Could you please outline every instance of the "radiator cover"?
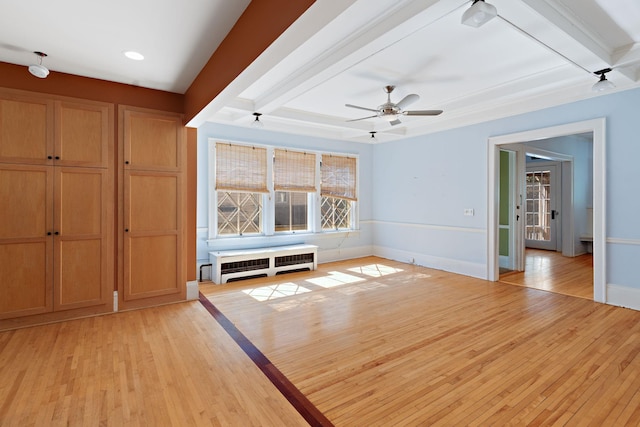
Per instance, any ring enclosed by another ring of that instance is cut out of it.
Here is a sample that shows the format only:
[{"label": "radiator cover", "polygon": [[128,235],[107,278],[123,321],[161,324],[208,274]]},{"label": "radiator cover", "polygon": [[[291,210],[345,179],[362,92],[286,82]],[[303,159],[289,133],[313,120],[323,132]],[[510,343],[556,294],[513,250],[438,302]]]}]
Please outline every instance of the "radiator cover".
[{"label": "radiator cover", "polygon": [[234,279],[265,276],[271,276],[290,271],[297,271],[306,269],[313,270],[317,269],[317,245],[290,245],[284,246],[254,249],[209,252],[209,258],[212,265],[211,276],[213,283],[222,284]]}]

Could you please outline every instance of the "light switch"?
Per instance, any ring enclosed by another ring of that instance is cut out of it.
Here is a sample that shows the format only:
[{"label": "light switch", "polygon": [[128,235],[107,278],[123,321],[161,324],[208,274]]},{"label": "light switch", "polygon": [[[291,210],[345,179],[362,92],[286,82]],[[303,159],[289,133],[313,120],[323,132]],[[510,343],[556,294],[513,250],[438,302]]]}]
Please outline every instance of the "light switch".
[{"label": "light switch", "polygon": [[472,208],[466,208],[468,209],[464,209],[464,215],[467,216],[474,216],[474,209]]}]

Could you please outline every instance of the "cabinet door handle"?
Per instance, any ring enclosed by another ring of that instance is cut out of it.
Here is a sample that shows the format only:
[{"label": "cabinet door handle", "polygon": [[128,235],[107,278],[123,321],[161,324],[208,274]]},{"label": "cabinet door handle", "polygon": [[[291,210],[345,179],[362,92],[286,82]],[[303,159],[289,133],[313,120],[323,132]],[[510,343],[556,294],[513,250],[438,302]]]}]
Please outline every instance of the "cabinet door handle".
[{"label": "cabinet door handle", "polygon": [[61,158],[59,156],[55,156],[55,159],[58,160]]},{"label": "cabinet door handle", "polygon": [[129,163],[129,161],[125,161],[125,164],[128,165]]},{"label": "cabinet door handle", "polygon": [[52,232],[48,232],[47,235],[50,236],[52,235]]},{"label": "cabinet door handle", "polygon": [[49,156],[47,157],[49,160],[53,159],[53,156]]},{"label": "cabinet door handle", "polygon": [[125,232],[129,232],[129,229],[127,228],[125,228]]},{"label": "cabinet door handle", "polygon": [[59,232],[57,231],[54,232],[55,235],[59,235]]}]

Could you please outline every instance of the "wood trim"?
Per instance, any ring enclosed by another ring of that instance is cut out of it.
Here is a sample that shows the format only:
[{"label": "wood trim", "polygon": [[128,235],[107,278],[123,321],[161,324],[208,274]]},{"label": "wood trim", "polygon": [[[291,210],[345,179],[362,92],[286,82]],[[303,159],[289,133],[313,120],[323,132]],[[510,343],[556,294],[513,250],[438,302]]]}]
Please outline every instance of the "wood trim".
[{"label": "wood trim", "polygon": [[217,96],[296,20],[313,4],[316,0],[300,0],[293,2],[286,0],[253,0],[247,7],[234,26],[186,91],[184,101],[185,123],[189,122],[208,104]]},{"label": "wood trim", "polygon": [[237,328],[208,298],[199,292],[199,301],[211,315],[273,384],[311,426],[333,426],[330,420],[315,407],[294,384],[290,382],[278,368],[245,336]]}]

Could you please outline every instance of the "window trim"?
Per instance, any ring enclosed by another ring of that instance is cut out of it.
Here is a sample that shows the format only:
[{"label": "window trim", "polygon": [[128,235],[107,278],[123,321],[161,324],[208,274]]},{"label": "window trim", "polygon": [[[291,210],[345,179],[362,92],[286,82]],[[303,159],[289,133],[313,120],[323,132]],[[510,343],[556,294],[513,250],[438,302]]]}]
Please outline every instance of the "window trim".
[{"label": "window trim", "polygon": [[[321,197],[321,163],[322,155],[331,155],[351,157],[356,158],[356,196],[360,195],[360,159],[358,153],[352,153],[316,150],[289,146],[272,145],[227,139],[208,137],[208,168],[207,184],[208,210],[208,225],[207,242],[211,245],[215,242],[226,241],[224,242],[239,241],[253,245],[264,240],[272,243],[272,240],[283,240],[283,244],[299,242],[302,236],[328,236],[359,232],[359,200],[351,201],[352,207],[351,229],[329,230],[322,230],[322,221],[320,209]],[[216,173],[216,142],[267,148],[267,187],[269,192],[263,194],[262,205],[262,234],[240,235],[218,235],[217,224],[217,191],[215,187]],[[316,193],[309,193],[308,219],[309,223],[309,230],[293,232],[275,232],[275,218],[274,201],[275,193],[273,179],[273,157],[275,149],[287,149],[312,153],[316,156]]]}]

